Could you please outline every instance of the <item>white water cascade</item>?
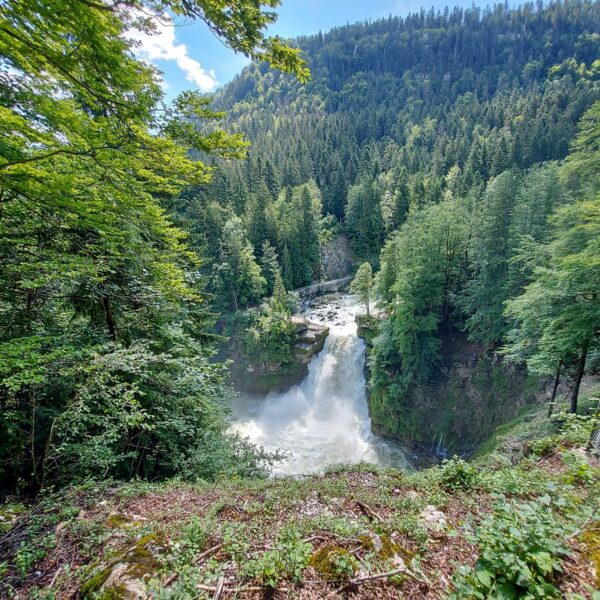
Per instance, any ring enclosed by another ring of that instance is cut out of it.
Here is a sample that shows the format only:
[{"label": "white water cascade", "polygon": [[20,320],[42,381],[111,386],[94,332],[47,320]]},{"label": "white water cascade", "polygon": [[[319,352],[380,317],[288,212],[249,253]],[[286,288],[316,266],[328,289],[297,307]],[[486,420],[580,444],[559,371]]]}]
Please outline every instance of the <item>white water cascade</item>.
[{"label": "white water cascade", "polygon": [[285,459],[274,466],[272,475],[298,475],[319,472],[334,464],[353,464],[364,462],[392,465],[402,468],[411,468],[403,450],[372,435],[367,405],[364,372],[365,344],[357,335],[355,317],[360,308],[353,297],[348,295],[333,295],[320,299],[304,313],[311,321],[326,324],[331,329],[324,348],[309,364],[309,374],[303,382],[284,393],[270,393],[265,399],[239,398],[234,407],[235,431],[269,451],[279,450],[285,454]]}]

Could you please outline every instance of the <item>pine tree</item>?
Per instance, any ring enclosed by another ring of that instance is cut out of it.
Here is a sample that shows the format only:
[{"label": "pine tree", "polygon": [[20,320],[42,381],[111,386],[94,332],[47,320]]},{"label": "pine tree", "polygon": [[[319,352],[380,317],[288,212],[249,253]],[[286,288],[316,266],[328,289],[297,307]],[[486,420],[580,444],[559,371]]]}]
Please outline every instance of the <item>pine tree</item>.
[{"label": "pine tree", "polygon": [[299,244],[302,252],[301,261],[302,285],[307,285],[311,283],[316,270],[320,261],[320,249],[319,226],[312,199],[307,187],[305,185],[302,189],[300,198],[301,208],[301,217],[299,235]]},{"label": "pine tree", "polygon": [[359,184],[350,188],[348,194],[348,203],[346,209],[346,226],[356,251],[362,256],[371,256],[379,251],[383,242],[384,226],[380,203],[379,192],[374,181],[369,177],[364,177]]},{"label": "pine tree", "polygon": [[262,248],[260,263],[263,277],[264,277],[267,283],[266,292],[269,296],[273,294],[276,282],[277,276],[281,277],[281,270],[276,249],[273,247],[269,241],[264,241]]},{"label": "pine tree", "polygon": [[281,187],[281,185],[279,177],[275,170],[271,161],[267,160],[264,167],[263,172],[263,178],[267,188],[269,191],[273,200],[274,200],[278,197]]},{"label": "pine tree", "polygon": [[251,243],[246,236],[241,219],[234,216],[225,223],[221,245],[220,262],[216,267],[216,273],[223,296],[230,299],[229,307],[236,311],[244,308],[260,299],[266,286],[266,280],[261,274],[260,268],[256,261]]},{"label": "pine tree", "polygon": [[275,274],[275,278],[271,300],[271,304],[274,309],[280,312],[289,312],[287,294],[281,273],[282,272],[278,269]]},{"label": "pine tree", "polygon": [[366,262],[359,267],[356,275],[351,284],[350,291],[357,295],[360,301],[365,303],[367,314],[370,317],[370,302],[372,295],[373,287],[374,283],[372,269],[370,263]]}]

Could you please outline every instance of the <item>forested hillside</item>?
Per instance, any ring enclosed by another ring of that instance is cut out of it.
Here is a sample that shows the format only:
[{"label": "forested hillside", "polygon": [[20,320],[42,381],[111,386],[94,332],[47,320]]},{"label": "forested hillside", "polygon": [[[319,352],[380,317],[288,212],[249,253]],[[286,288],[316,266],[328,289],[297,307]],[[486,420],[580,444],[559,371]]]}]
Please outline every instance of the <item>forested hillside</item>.
[{"label": "forested hillside", "polygon": [[[255,222],[268,199],[266,191],[276,197],[285,186],[298,186],[314,180],[322,194],[323,213],[345,220],[359,250],[377,254],[387,233],[402,223],[408,210],[441,201],[445,190],[465,192],[511,167],[524,168],[543,161],[565,158],[578,120],[597,95],[599,7],[597,3],[568,2],[534,8],[531,4],[513,11],[499,5],[492,11],[454,9],[438,14],[432,12],[339,28],[328,33],[298,40],[311,68],[312,80],[304,86],[258,65],[246,69],[218,95],[217,105],[227,111],[226,124],[247,134],[253,145],[247,162],[234,164],[217,175],[206,197],[245,213]],[[255,235],[251,241],[260,248],[262,240]],[[381,203],[377,211],[360,210]]]},{"label": "forested hillside", "polygon": [[[371,356],[371,415],[379,431],[394,433],[394,423],[407,422],[406,404],[414,387],[431,381],[440,372],[444,338],[453,333],[464,334],[464,341],[476,342],[481,351],[499,349],[517,364],[527,363],[531,373],[566,381],[572,388],[572,410],[576,409],[577,389],[587,361],[597,348],[599,327],[596,194],[600,79],[600,4],[580,1],[484,9],[432,11],[342,27],[298,40],[313,74],[306,86],[260,65],[248,67],[216,96],[216,104],[227,111],[227,127],[246,134],[253,143],[246,161],[222,164],[208,188],[191,188],[185,212],[211,234],[203,241],[218,274],[224,245],[218,242],[230,219],[240,217],[258,263],[277,259],[287,288],[297,287],[318,276],[318,216],[321,241],[332,231],[344,231],[357,254],[378,270],[376,295],[385,314]],[[554,292],[555,313],[547,307]],[[220,279],[212,280],[218,299]]]}]

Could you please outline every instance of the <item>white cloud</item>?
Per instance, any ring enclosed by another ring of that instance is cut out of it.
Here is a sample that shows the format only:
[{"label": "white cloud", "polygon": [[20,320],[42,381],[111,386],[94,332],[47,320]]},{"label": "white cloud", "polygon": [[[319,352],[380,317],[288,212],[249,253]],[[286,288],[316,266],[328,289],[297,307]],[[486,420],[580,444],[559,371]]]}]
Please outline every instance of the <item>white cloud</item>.
[{"label": "white cloud", "polygon": [[127,33],[127,37],[137,42],[136,54],[140,59],[151,61],[159,60],[174,61],[185,74],[187,80],[195,84],[201,90],[205,92],[213,90],[217,84],[216,76],[214,70],[205,70],[198,61],[189,56],[187,45],[177,42],[174,23],[170,20],[155,21],[156,31],[151,33],[147,33],[131,28]]}]

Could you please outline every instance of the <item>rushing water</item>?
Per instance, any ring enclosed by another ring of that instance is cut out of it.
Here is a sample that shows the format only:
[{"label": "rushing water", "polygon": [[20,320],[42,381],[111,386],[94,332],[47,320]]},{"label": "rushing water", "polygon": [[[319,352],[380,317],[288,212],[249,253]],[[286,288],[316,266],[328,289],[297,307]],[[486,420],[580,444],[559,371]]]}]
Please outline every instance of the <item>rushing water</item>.
[{"label": "rushing water", "polygon": [[264,399],[240,398],[234,408],[235,430],[252,441],[270,451],[280,450],[287,456],[274,466],[273,475],[297,475],[318,472],[331,465],[366,462],[410,468],[403,450],[372,435],[367,405],[364,372],[365,345],[356,332],[355,315],[361,310],[351,295],[330,295],[317,300],[304,314],[312,321],[329,325],[330,332],[323,349],[309,364],[309,374],[303,382],[284,393],[271,393]]}]

